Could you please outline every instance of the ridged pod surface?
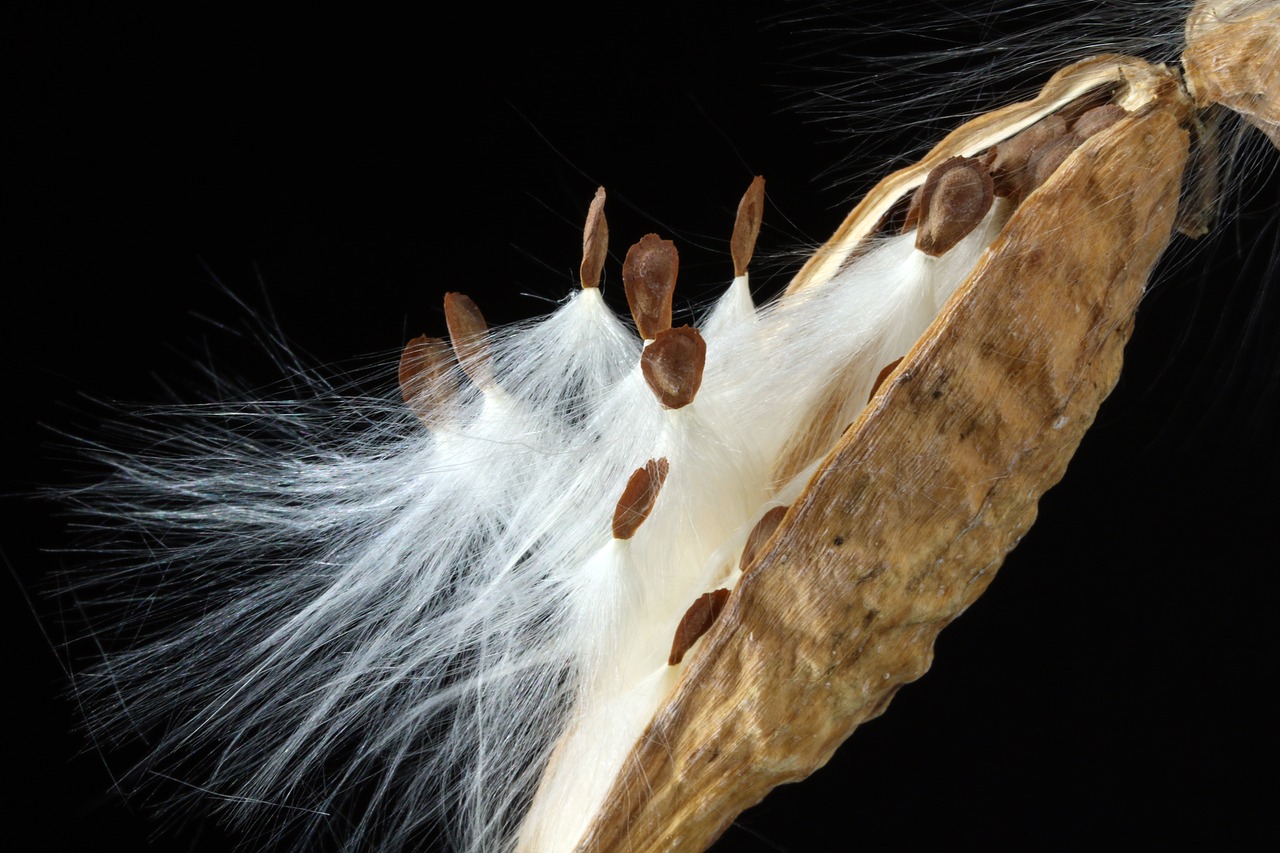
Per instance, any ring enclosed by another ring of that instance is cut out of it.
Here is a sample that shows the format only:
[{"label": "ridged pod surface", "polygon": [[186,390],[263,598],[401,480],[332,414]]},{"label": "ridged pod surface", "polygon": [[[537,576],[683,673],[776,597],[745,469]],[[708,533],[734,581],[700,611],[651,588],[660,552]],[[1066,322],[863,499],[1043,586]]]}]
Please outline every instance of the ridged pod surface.
[{"label": "ridged pod surface", "polygon": [[[897,690],[929,669],[936,634],[975,600],[1034,520],[1039,497],[1057,481],[1119,374],[1123,354],[1149,274],[1171,236],[1188,148],[1187,104],[1170,71],[1135,60],[1111,57],[1080,64],[1054,78],[1042,100],[983,117],[952,134],[925,162],[983,149],[1056,109],[1072,79],[1091,81],[1080,92],[1123,77],[1132,83],[1118,99],[1131,114],[1086,140],[1021,206],[925,335],[875,393],[733,590],[722,614],[689,659],[679,683],[642,738],[578,849],[644,851],[699,851],[711,844],[742,810],[759,801],[776,785],[802,778],[824,764],[856,726],[882,713]],[[927,170],[914,167],[887,179],[867,199],[902,197]],[[878,205],[863,203],[832,241],[838,244],[851,232],[869,233]],[[818,284],[808,266],[792,288]]]}]

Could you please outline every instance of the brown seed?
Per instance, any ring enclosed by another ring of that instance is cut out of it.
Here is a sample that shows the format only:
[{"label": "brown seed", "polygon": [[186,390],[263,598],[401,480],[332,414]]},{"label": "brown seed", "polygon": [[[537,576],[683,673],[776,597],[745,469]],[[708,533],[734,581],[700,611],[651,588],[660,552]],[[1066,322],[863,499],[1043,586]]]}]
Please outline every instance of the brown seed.
[{"label": "brown seed", "polygon": [[921,190],[916,248],[934,257],[944,254],[971,232],[980,223],[994,201],[994,186],[990,172],[981,160],[973,158],[954,157],[945,161],[931,172]]},{"label": "brown seed", "polygon": [[872,399],[884,381],[903,360],[903,356],[886,365],[879,373],[873,384],[868,400]]},{"label": "brown seed", "polygon": [[740,559],[739,568],[745,573],[754,562],[760,550],[767,542],[781,522],[789,507],[785,506],[778,506],[770,509],[761,517],[749,535]]},{"label": "brown seed", "polygon": [[1029,166],[1031,173],[1031,181],[1026,192],[1031,191],[1043,184],[1061,165],[1080,144],[1081,138],[1072,133],[1060,138],[1036,151]]},{"label": "brown seed", "polygon": [[702,595],[691,605],[682,618],[676,630],[668,662],[672,666],[680,664],[684,656],[697,640],[712,626],[727,602],[730,590],[722,588]]},{"label": "brown seed", "polygon": [[905,233],[918,227],[919,223],[920,209],[920,205],[923,194],[923,185],[916,189],[911,198],[900,233]]},{"label": "brown seed", "polygon": [[488,327],[482,313],[474,301],[464,294],[451,292],[445,295],[444,305],[447,325],[451,344],[458,362],[467,375],[478,385],[485,387],[492,384]]},{"label": "brown seed", "polygon": [[398,377],[404,403],[428,426],[440,420],[442,408],[453,398],[457,391],[456,378],[453,373],[453,357],[448,344],[440,339],[422,335],[411,340],[403,351],[400,359]]},{"label": "brown seed", "polygon": [[669,471],[669,464],[666,458],[650,459],[643,467],[633,472],[616,506],[613,521],[613,535],[615,539],[630,539],[649,515]]},{"label": "brown seed", "polygon": [[678,270],[678,254],[673,242],[661,240],[656,234],[648,234],[630,248],[624,261],[623,276],[626,297],[638,330],[644,340],[654,340],[660,332],[671,328],[672,301]]},{"label": "brown seed", "polygon": [[1077,119],[1072,128],[1073,133],[1082,140],[1086,139],[1106,128],[1128,115],[1127,111],[1117,104],[1107,104],[1089,109]]},{"label": "brown seed", "polygon": [[740,201],[731,238],[731,252],[736,278],[746,274],[754,249],[762,221],[764,197],[764,179],[760,176],[756,176]]},{"label": "brown seed", "polygon": [[1067,123],[1060,115],[1051,115],[998,145],[990,166],[997,197],[1009,197],[1019,202],[1029,193],[1032,176],[1031,163],[1037,150],[1067,134]]},{"label": "brown seed", "polygon": [[583,243],[583,254],[580,269],[581,287],[586,288],[598,288],[604,263],[607,256],[608,244],[608,229],[604,211],[606,195],[604,187],[599,187],[590,205],[584,228]]},{"label": "brown seed", "polygon": [[641,357],[642,372],[647,383],[664,408],[679,409],[691,403],[699,390],[705,365],[706,343],[696,329],[686,326],[660,332],[644,350]]}]

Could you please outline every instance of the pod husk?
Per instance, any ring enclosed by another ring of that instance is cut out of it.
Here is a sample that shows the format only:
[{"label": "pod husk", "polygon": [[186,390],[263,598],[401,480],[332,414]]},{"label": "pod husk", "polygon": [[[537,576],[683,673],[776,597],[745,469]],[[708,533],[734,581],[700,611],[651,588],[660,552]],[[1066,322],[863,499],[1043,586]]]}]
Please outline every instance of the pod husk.
[{"label": "pod husk", "polygon": [[1172,231],[1189,143],[1186,101],[1170,71],[1137,60],[1108,57],[1077,65],[1055,77],[1039,100],[980,118],[952,134],[922,162],[881,182],[791,287],[820,285],[853,252],[890,206],[917,185],[935,162],[966,152],[971,155],[1014,133],[1082,93],[1126,78],[1130,88],[1116,97],[1132,114],[1091,138],[1022,203],[976,268],[837,444],[732,593],[720,617],[687,659],[680,681],[635,747],[578,848],[596,851],[703,851],[739,814],[780,784],[800,779],[822,766],[856,726],[882,713],[897,690],[929,669],[936,634],[975,600],[1034,520],[1039,497],[1057,481],[1114,383],[1146,282]]}]

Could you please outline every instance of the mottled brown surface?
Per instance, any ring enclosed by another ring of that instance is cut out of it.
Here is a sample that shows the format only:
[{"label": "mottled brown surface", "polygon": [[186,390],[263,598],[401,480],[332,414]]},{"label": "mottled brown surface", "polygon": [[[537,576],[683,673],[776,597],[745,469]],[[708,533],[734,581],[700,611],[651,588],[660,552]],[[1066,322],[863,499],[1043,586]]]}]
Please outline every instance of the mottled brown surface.
[{"label": "mottled brown surface", "polygon": [[631,246],[624,260],[623,271],[624,290],[634,320],[641,337],[646,340],[653,340],[661,332],[671,328],[672,300],[678,272],[678,254],[673,242],[661,240],[656,234],[648,234]]},{"label": "mottled brown surface", "polygon": [[608,253],[608,229],[604,211],[606,196],[604,188],[599,186],[590,205],[584,228],[582,261],[580,267],[580,279],[582,288],[595,288],[599,286],[602,269]]},{"label": "mottled brown surface", "polygon": [[992,176],[987,166],[977,158],[954,157],[946,161],[933,170],[913,201],[919,220],[915,244],[917,249],[933,257],[941,257],[975,229],[990,209],[995,197]]},{"label": "mottled brown surface", "polygon": [[1034,164],[1037,152],[1066,136],[1067,128],[1065,119],[1059,115],[1052,115],[995,147],[991,168],[995,185],[996,195],[1021,200],[1031,191],[1034,174]]},{"label": "mottled brown surface", "polygon": [[1119,374],[1122,353],[1146,279],[1170,235],[1188,142],[1177,107],[1160,107],[1123,120],[1089,140],[1015,213],[997,243],[837,446],[691,658],[678,686],[641,740],[583,843],[583,849],[610,851],[697,851],[705,849],[739,813],[779,784],[802,778],[821,766],[857,725],[882,713],[897,689],[926,672],[937,632],[977,598],[1034,519],[1039,496],[1060,479],[1073,452]]},{"label": "mottled brown surface", "polygon": [[1083,113],[1074,123],[1071,131],[1082,140],[1090,137],[1125,117],[1126,113],[1122,108],[1115,104],[1106,104],[1090,109]]},{"label": "mottled brown surface", "polygon": [[667,664],[673,666],[680,664],[684,656],[698,639],[710,629],[722,610],[730,594],[728,589],[722,588],[700,595],[688,609],[677,626]]},{"label": "mottled brown surface", "polygon": [[699,332],[688,325],[659,332],[651,344],[646,347],[641,357],[642,375],[664,409],[679,409],[692,402],[700,388],[706,359],[706,344]]},{"label": "mottled brown surface", "polygon": [[630,539],[643,523],[651,512],[669,471],[669,461],[665,458],[648,460],[644,466],[635,470],[629,479],[616,505],[612,525],[614,539]]},{"label": "mottled brown surface", "polygon": [[748,536],[739,561],[739,569],[744,572],[748,570],[755,561],[761,550],[775,532],[790,508],[786,506],[775,506],[767,511],[758,521]]},{"label": "mottled brown surface", "polygon": [[764,201],[764,179],[760,176],[756,176],[740,201],[731,238],[730,247],[736,276],[742,276],[746,273],[752,257],[762,221]]}]

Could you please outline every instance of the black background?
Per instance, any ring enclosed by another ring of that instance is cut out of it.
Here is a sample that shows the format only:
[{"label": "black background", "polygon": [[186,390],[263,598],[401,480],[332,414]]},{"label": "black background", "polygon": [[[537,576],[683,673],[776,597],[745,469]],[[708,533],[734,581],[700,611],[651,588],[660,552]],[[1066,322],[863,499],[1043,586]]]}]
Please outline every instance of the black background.
[{"label": "black background", "polygon": [[[800,7],[773,2],[717,12],[667,6],[574,13],[477,7],[400,17],[361,12],[186,10],[181,20],[127,19],[43,6],[16,26],[9,125],[18,144],[7,179],[21,224],[9,234],[19,271],[5,280],[6,493],[1,547],[17,578],[4,597],[13,686],[6,704],[9,827],[34,832],[35,849],[228,850],[238,836],[197,817],[159,834],[145,803],[120,799],[102,758],[84,744],[65,687],[58,600],[47,595],[64,566],[65,519],[30,491],[68,482],[74,468],[56,432],[92,433],[102,410],[85,396],[131,404],[164,401],[162,382],[182,392],[200,360],[256,386],[277,378],[257,346],[228,330],[244,318],[228,291],[261,315],[271,310],[295,347],[320,365],[394,354],[411,335],[444,332],[439,297],[449,289],[472,293],[495,323],[541,314],[574,283],[582,217],[596,185],[607,186],[613,249],[607,293],[620,308],[619,260],[627,244],[653,229],[679,243],[683,300],[707,300],[731,275],[726,242],[738,197],[755,173],[765,174],[770,198],[753,283],[760,297],[783,286],[801,250],[824,239],[890,160],[938,135],[938,127],[898,132],[893,150],[843,135],[795,110],[798,93],[830,81],[812,69],[814,41]],[[1125,373],[1063,481],[1041,501],[1041,517],[982,600],[940,636],[933,671],[898,695],[886,716],[859,729],[825,769],[744,814],[715,849],[729,851],[922,848],[947,843],[1002,849],[1061,848],[1129,840],[1274,842],[1276,700],[1272,689],[1280,488],[1275,175],[1246,165],[1257,194],[1211,244],[1175,246],[1140,314]],[[904,32],[867,49],[929,49]]]}]

